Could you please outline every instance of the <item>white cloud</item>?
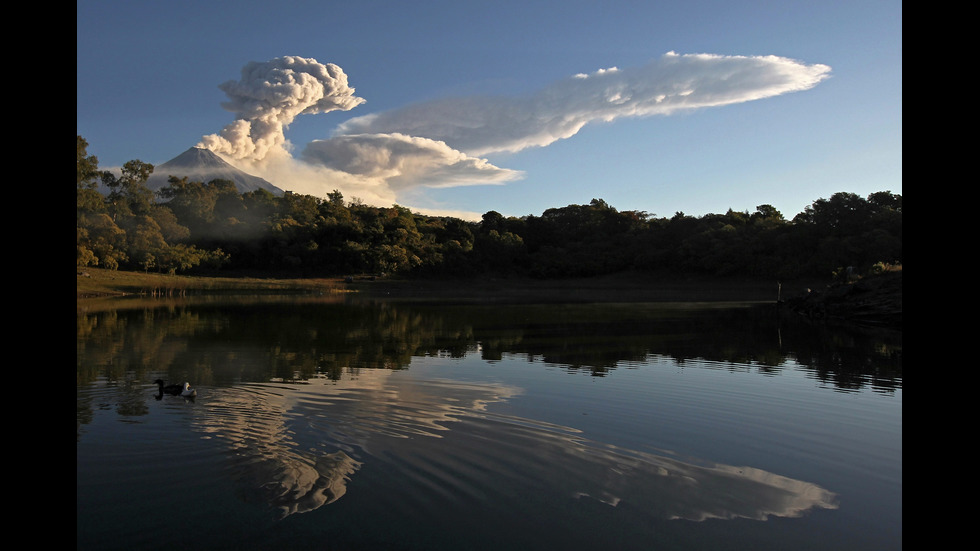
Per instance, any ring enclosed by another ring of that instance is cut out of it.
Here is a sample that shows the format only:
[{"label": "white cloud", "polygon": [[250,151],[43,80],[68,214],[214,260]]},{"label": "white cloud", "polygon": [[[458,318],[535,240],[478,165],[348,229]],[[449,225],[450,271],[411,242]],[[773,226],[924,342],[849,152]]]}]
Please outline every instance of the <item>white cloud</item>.
[{"label": "white cloud", "polygon": [[322,196],[335,189],[373,204],[391,204],[421,188],[505,183],[523,177],[521,172],[495,166],[482,156],[544,146],[573,136],[589,123],[632,117],[644,117],[740,103],[809,89],[830,76],[830,67],[774,56],[731,56],[669,53],[643,66],[623,69],[613,67],[571,76],[526,97],[456,97],[410,105],[403,108],[356,117],[340,125],[330,137],[307,144],[298,159],[293,159],[284,131],[298,115],[350,110],[364,103],[349,85],[341,68],[311,59],[289,56],[263,63],[251,62],[243,68],[241,80],[220,85],[230,98],[223,106],[238,117],[218,134],[206,135],[199,144],[226,157],[231,162],[288,190]]},{"label": "white cloud", "polygon": [[517,179],[523,176],[521,172],[496,167],[484,159],[469,156],[447,146],[444,142],[401,134],[372,134],[344,135],[325,140],[317,140],[308,144],[300,157],[306,162],[330,167],[351,174],[386,181],[394,191],[418,186],[431,187],[451,187],[465,185],[497,184]]},{"label": "white cloud", "polygon": [[323,113],[339,110],[346,111],[364,103],[364,99],[354,95],[355,89],[349,86],[347,77],[341,68],[333,64],[322,64],[311,58],[287,56],[265,62],[251,62],[242,69],[240,81],[227,81],[219,87],[230,97],[222,106],[236,114],[236,120],[225,127],[220,134],[213,134],[203,137],[200,146],[231,158],[257,162],[284,149],[286,142],[284,130],[298,115]]},{"label": "white cloud", "polygon": [[754,57],[701,54],[680,55],[671,52],[643,66],[627,69],[601,69],[591,74],[578,74],[558,82],[528,97],[452,98],[432,101],[386,112],[352,119],[339,127],[337,134],[396,133],[431,138],[471,155],[485,155],[497,152],[514,152],[531,147],[541,147],[574,135],[588,123],[630,117],[645,117],[756,100],[811,88],[829,75],[830,68],[825,65],[807,65],[794,60],[774,56]]}]

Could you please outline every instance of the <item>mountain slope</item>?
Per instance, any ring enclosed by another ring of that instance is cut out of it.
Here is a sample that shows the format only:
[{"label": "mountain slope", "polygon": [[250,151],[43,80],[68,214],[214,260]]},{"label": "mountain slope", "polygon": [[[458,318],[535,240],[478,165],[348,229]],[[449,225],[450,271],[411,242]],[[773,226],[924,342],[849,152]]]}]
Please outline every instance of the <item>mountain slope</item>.
[{"label": "mountain slope", "polygon": [[244,193],[260,189],[264,189],[278,196],[284,195],[284,191],[262,178],[248,174],[234,167],[209,150],[193,147],[169,161],[155,167],[154,172],[148,180],[146,184],[149,189],[156,191],[168,185],[169,176],[186,177],[191,181],[197,181],[207,183],[214,179],[226,179],[234,182],[239,192]]}]

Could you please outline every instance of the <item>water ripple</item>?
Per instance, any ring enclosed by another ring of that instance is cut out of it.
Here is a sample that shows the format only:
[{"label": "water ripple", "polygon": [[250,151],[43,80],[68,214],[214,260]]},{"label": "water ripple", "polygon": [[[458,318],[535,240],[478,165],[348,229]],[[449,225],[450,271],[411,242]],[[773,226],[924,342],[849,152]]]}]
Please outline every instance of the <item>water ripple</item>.
[{"label": "water ripple", "polygon": [[494,413],[490,405],[520,394],[520,389],[498,384],[477,384],[438,380],[420,381],[379,369],[349,380],[316,382],[306,385],[252,384],[217,390],[193,425],[196,431],[224,441],[234,474],[248,495],[261,496],[285,516],[311,511],[344,497],[349,482],[365,464],[377,466],[399,481],[392,507],[409,507],[420,502],[450,501],[508,502],[521,495],[522,506],[543,506],[557,497],[572,500],[593,500],[615,508],[625,502],[659,518],[675,519],[740,518],[765,519],[771,516],[796,516],[813,508],[836,508],[836,495],[815,485],[745,466],[732,466],[631,450],[589,440],[576,428]]}]

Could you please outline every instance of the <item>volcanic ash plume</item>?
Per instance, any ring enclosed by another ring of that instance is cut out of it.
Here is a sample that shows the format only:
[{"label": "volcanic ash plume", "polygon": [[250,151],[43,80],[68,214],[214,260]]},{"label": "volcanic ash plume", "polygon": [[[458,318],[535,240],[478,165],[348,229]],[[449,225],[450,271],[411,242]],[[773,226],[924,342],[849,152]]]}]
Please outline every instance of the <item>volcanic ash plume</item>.
[{"label": "volcanic ash plume", "polygon": [[205,136],[198,146],[215,152],[239,168],[262,177],[287,190],[323,197],[334,188],[374,204],[401,203],[405,197],[425,188],[501,184],[521,179],[524,172],[498,167],[484,156],[547,146],[559,140],[571,138],[588,124],[732,105],[810,89],[830,76],[831,67],[774,56],[735,56],[668,53],[642,66],[621,69],[614,67],[567,77],[526,96],[476,97],[449,97],[350,118],[326,137],[308,143],[295,160],[283,132],[298,115],[350,110],[361,104],[341,67],[307,58],[288,56],[244,66],[241,79],[220,86],[230,99],[221,105],[236,114],[236,119],[219,133]]},{"label": "volcanic ash plume", "polygon": [[349,86],[347,76],[339,66],[332,64],[322,64],[311,58],[285,56],[265,62],[250,62],[244,67],[240,81],[229,81],[219,86],[230,98],[221,105],[236,114],[236,120],[224,128],[220,133],[204,136],[198,146],[232,159],[259,162],[272,152],[284,151],[285,138],[284,130],[298,115],[324,113],[338,110],[347,111],[363,103],[364,99],[354,95],[355,89]]}]

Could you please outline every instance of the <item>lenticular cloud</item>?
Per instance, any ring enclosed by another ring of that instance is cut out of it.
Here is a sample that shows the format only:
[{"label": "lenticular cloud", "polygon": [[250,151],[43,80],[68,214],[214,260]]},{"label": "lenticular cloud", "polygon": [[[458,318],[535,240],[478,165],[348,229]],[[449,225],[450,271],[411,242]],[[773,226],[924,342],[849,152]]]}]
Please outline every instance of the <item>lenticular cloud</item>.
[{"label": "lenticular cloud", "polygon": [[[470,97],[441,99],[384,112],[355,117],[340,125],[330,137],[307,144],[300,157],[305,175],[320,168],[329,174],[333,182],[317,184],[330,188],[339,179],[357,181],[361,190],[373,187],[376,196],[388,198],[411,188],[503,183],[522,177],[520,172],[497,167],[481,156],[545,146],[576,135],[586,124],[632,117],[645,117],[740,103],[810,89],[829,76],[831,67],[774,56],[730,56],[668,53],[643,66],[623,69],[611,68],[570,76],[526,97]],[[294,191],[297,186],[283,177],[282,166],[293,162],[284,132],[298,115],[350,110],[363,104],[340,67],[301,57],[290,56],[246,64],[239,81],[229,81],[220,86],[230,99],[222,105],[237,117],[218,134],[205,136],[199,145],[261,172],[264,165],[278,164],[277,185]]]},{"label": "lenticular cloud", "polygon": [[671,52],[643,66],[630,69],[604,69],[591,74],[579,74],[556,83],[529,97],[521,98],[453,98],[433,101],[383,113],[355,118],[340,126],[337,134],[398,133],[437,140],[472,155],[519,151],[526,148],[547,146],[555,141],[573,136],[588,123],[634,117],[670,114],[674,112],[746,102],[811,88],[829,75],[830,68],[825,65],[807,65],[794,60],[774,56],[752,57],[701,54],[681,55]]}]

